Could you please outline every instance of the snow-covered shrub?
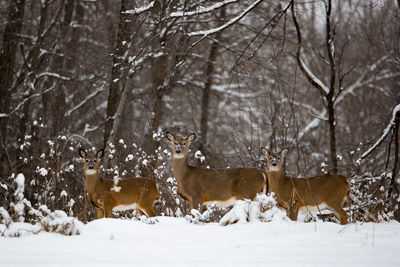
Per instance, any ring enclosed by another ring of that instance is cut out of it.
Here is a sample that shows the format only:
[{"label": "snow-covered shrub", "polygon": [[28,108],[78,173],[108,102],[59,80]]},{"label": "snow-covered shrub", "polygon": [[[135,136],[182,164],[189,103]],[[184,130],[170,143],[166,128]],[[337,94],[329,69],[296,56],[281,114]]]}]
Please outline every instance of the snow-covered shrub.
[{"label": "snow-covered shrub", "polygon": [[[15,203],[11,203],[10,206],[12,209],[14,216],[10,215],[8,211],[4,207],[0,207],[0,232],[1,236],[10,237],[17,237],[22,235],[38,233],[42,231],[58,233],[66,235],[75,235],[80,233],[83,223],[77,219],[69,216],[63,211],[59,210],[51,211],[46,205],[42,205],[37,209],[33,208],[31,202],[26,199],[24,195],[25,176],[21,173],[17,175],[15,181],[16,185],[16,190],[14,193],[16,199]],[[30,216],[30,223],[24,223],[25,219],[24,215],[26,210]]]},{"label": "snow-covered shrub", "polygon": [[247,200],[249,199],[237,201],[231,210],[223,216],[219,223],[220,225],[225,226],[230,224],[239,223],[245,223],[258,221],[263,222],[278,221],[283,220],[287,220],[286,212],[282,209],[277,207],[276,204],[277,204],[273,193],[271,193],[266,195],[262,194],[257,195],[256,199],[253,201]]},{"label": "snow-covered shrub", "polygon": [[400,212],[400,196],[398,192],[394,191],[389,194],[390,189],[391,173],[389,172],[382,172],[380,176],[375,176],[371,173],[367,173],[363,175],[356,175],[350,179],[350,185],[351,185],[349,198],[352,201],[349,209],[350,215],[353,221],[367,221],[380,222],[395,219],[395,215]]},{"label": "snow-covered shrub", "polygon": [[39,206],[40,213],[37,213],[39,219],[38,223],[43,231],[57,233],[65,235],[76,235],[80,234],[83,227],[83,223],[77,219],[73,217],[69,217],[65,212],[60,210],[50,211],[46,205]]},{"label": "snow-covered shrub", "polygon": [[206,207],[202,214],[196,209],[191,209],[189,214],[185,216],[185,219],[191,223],[197,224],[220,221],[219,220],[223,217],[222,216],[230,209],[226,207],[218,207],[215,202],[214,204],[207,206]]},{"label": "snow-covered shrub", "polygon": [[24,222],[25,218],[24,217],[25,212],[24,211],[24,197],[25,179],[24,175],[20,173],[16,176],[15,181],[17,187],[14,193],[15,198],[15,202],[12,202],[10,205],[13,209],[15,213],[16,220],[19,222]]},{"label": "snow-covered shrub", "polygon": [[7,211],[7,210],[2,207],[0,207],[0,224],[6,226],[4,227],[8,227],[12,222],[12,219],[8,212]]}]

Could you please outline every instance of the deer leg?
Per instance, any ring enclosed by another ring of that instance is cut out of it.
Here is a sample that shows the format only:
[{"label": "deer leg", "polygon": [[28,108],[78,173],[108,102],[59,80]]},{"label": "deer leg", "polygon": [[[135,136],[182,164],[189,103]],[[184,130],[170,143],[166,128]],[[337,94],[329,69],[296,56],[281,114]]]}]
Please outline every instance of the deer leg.
[{"label": "deer leg", "polygon": [[334,208],[334,212],[336,216],[340,220],[340,224],[343,225],[347,224],[347,220],[348,218],[346,213],[342,207],[340,206]]},{"label": "deer leg", "polygon": [[98,219],[103,218],[104,218],[104,212],[103,208],[96,208],[97,213],[97,217]]},{"label": "deer leg", "polygon": [[108,203],[104,203],[104,207],[105,217],[107,218],[111,218],[112,216],[112,206]]},{"label": "deer leg", "polygon": [[347,224],[347,220],[348,218],[346,213],[343,208],[341,204],[337,204],[331,205],[333,203],[329,203],[328,206],[329,208],[340,221],[340,224],[345,225],[343,224]]},{"label": "deer leg", "polygon": [[137,213],[141,216],[144,214],[146,214],[139,208],[137,208],[135,209]]},{"label": "deer leg", "polygon": [[152,205],[150,206],[147,205],[146,207],[139,207],[140,211],[145,214],[148,218],[156,216],[155,215],[155,214],[152,208]]},{"label": "deer leg", "polygon": [[199,210],[200,213],[202,213],[202,202],[200,198],[193,198],[191,202],[191,209],[195,209]]},{"label": "deer leg", "polygon": [[146,210],[145,212],[146,216],[150,218],[150,217],[154,217],[155,215],[155,214],[152,208],[151,207],[147,209]]},{"label": "deer leg", "polygon": [[294,201],[290,206],[288,210],[288,214],[289,218],[293,221],[297,221],[298,214],[299,208],[298,203]]}]

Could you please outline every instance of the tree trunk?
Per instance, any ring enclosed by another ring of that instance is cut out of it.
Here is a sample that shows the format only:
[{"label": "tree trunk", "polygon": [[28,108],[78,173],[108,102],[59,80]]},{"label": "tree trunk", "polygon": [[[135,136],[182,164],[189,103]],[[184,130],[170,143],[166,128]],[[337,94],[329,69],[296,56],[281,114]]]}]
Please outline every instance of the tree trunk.
[{"label": "tree trunk", "polygon": [[[160,36],[154,45],[155,50],[159,49],[164,54],[159,57],[155,58],[151,61],[152,67],[152,93],[155,97],[153,109],[153,114],[149,129],[145,135],[144,145],[144,149],[148,155],[154,154],[155,150],[159,145],[159,141],[153,139],[153,133],[158,131],[161,124],[163,115],[165,108],[165,104],[163,98],[170,85],[164,84],[168,75],[169,75],[168,66],[167,40],[168,30],[165,21],[161,20],[157,26]],[[159,2],[153,10],[155,16],[162,18],[165,13],[166,3]],[[154,164],[151,168],[156,168]]]},{"label": "tree trunk", "polygon": [[[55,69],[58,74],[64,76],[64,56],[60,56],[65,52],[66,41],[69,34],[69,28],[72,20],[72,16],[74,8],[74,0],[68,0],[65,4],[64,11],[64,16],[62,20],[60,32],[61,33],[58,42],[57,56],[55,62]],[[60,80],[55,80],[57,88],[55,92],[55,100],[52,106],[52,110],[53,130],[52,136],[56,136],[63,129],[65,122],[64,118],[66,109],[65,97],[66,99],[65,85],[66,81]]]},{"label": "tree trunk", "polygon": [[398,193],[398,187],[397,189],[396,179],[398,170],[399,158],[399,140],[399,135],[400,113],[397,113],[395,122],[397,122],[393,131],[394,137],[394,144],[395,146],[394,157],[395,155],[393,167],[392,174],[389,191],[389,195],[390,195],[394,192],[393,191]]},{"label": "tree trunk", "polygon": [[[17,0],[15,1],[10,1],[10,5],[8,11],[8,19],[3,34],[3,42],[0,54],[0,113],[8,114],[10,110],[11,95],[10,88],[12,86],[14,75],[14,68],[18,45],[18,36],[22,29],[24,14],[25,0]],[[6,149],[8,129],[8,117],[0,117],[0,161],[2,166],[0,170],[1,175],[5,173],[6,169],[3,170],[3,164],[7,161],[5,160],[6,152],[5,154]]]},{"label": "tree trunk", "polygon": [[155,160],[149,165],[144,169],[142,169],[142,175],[147,176],[153,175],[153,170],[157,168],[157,161],[156,150],[160,144],[160,140],[153,138],[153,133],[157,133],[159,128],[160,128],[165,110],[165,103],[163,98],[166,92],[170,85],[165,86],[164,82],[168,75],[167,68],[168,56],[165,54],[160,57],[153,60],[152,67],[153,70],[152,73],[153,92],[155,97],[153,109],[153,116],[151,122],[150,128],[145,135],[144,146],[144,151],[149,155],[153,155]]},{"label": "tree trunk", "polygon": [[[132,24],[131,19],[128,14],[124,13],[131,7],[129,0],[121,0],[121,6],[119,16],[119,22],[118,33],[113,55],[113,59],[108,99],[106,114],[106,119],[104,135],[104,142],[105,154],[106,160],[108,157],[108,145],[114,140],[110,140],[111,132],[114,127],[115,116],[121,96],[123,88],[125,84],[126,77],[122,77],[122,71],[125,65],[123,57],[127,50],[130,40],[131,26]],[[108,168],[109,166],[107,159],[105,162],[105,167]],[[116,131],[119,129],[113,129]],[[111,135],[114,137],[116,135]]]},{"label": "tree trunk", "polygon": [[335,111],[334,104],[332,98],[327,97],[328,120],[329,126],[330,146],[330,153],[332,164],[332,168],[334,173],[337,173],[337,162],[336,141],[336,133],[335,129],[336,125],[335,116]]},{"label": "tree trunk", "polygon": [[[209,56],[207,60],[206,77],[206,81],[204,87],[201,105],[200,133],[201,137],[200,150],[204,151],[207,141],[208,126],[209,104],[211,91],[211,87],[213,82],[214,63],[218,55],[218,46],[217,41],[221,35],[219,31],[214,38],[216,39],[211,41],[211,46]],[[223,6],[220,11],[220,15],[219,17],[220,21],[223,21],[225,14],[225,9]],[[218,23],[221,24],[223,23]]]}]

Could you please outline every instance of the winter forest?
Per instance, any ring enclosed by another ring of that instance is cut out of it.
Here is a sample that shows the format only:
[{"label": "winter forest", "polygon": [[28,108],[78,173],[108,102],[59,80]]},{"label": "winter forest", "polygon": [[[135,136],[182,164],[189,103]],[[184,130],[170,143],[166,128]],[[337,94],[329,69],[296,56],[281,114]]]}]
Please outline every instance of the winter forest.
[{"label": "winter forest", "polygon": [[[157,216],[184,217],[190,215],[192,221],[218,222],[230,209],[210,207],[206,215],[192,213],[188,202],[178,194],[172,168],[172,149],[166,137],[167,131],[183,138],[195,132],[197,137],[190,146],[189,163],[207,169],[247,167],[266,169],[266,158],[261,152],[261,146],[277,152],[288,147],[284,173],[293,177],[311,177],[325,173],[346,175],[351,189],[344,206],[350,222],[382,222],[400,219],[400,132],[400,1],[392,0],[214,0],[118,1],[96,0],[0,0],[0,223],[6,227],[14,222],[40,223],[46,231],[56,231],[52,219],[64,216],[86,223],[96,219],[96,210],[90,203],[85,185],[84,163],[78,152],[81,148],[91,155],[104,147],[104,155],[101,165],[101,176],[112,181],[128,177],[148,177],[157,183],[160,193],[160,203],[154,208]],[[330,213],[307,217],[308,221],[318,220],[338,222]],[[136,219],[142,217],[137,212],[115,212],[114,217]],[[65,227],[59,232],[72,234]]]}]

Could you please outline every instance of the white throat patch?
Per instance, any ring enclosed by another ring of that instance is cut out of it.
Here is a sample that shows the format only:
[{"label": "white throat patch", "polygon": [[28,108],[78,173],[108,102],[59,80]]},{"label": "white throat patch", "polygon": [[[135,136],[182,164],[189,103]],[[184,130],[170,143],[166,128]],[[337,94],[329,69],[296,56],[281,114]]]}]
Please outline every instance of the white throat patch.
[{"label": "white throat patch", "polygon": [[184,155],[182,154],[174,154],[173,158],[176,159],[180,159],[184,158]]},{"label": "white throat patch", "polygon": [[85,174],[88,175],[93,175],[97,173],[97,171],[95,170],[89,169],[85,171]]},{"label": "white throat patch", "polygon": [[278,171],[279,169],[279,167],[277,166],[270,166],[270,170],[273,171]]}]

